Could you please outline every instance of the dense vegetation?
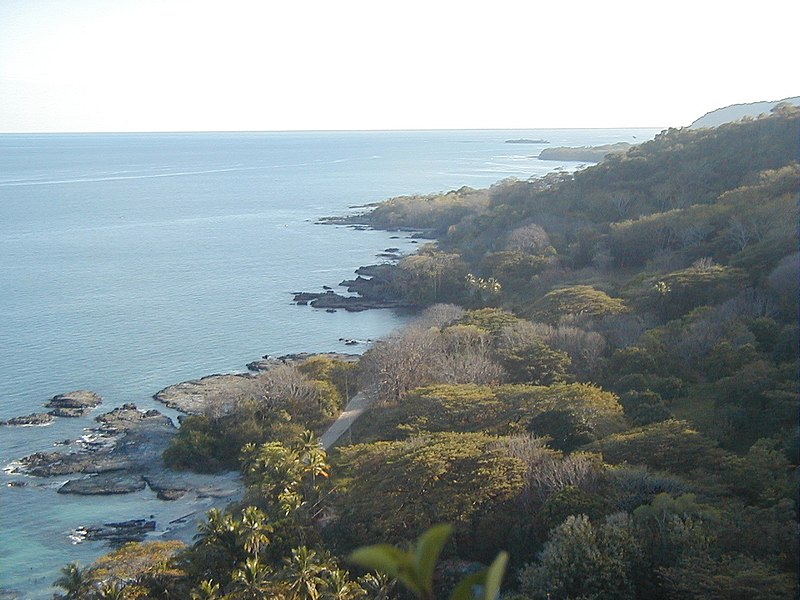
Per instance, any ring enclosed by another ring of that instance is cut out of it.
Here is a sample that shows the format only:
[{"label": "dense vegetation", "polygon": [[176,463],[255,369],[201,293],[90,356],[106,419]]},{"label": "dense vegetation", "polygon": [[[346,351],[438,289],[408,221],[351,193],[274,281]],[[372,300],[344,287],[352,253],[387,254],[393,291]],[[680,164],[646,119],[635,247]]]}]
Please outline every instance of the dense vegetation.
[{"label": "dense vegetation", "polygon": [[[653,140],[570,176],[562,174],[531,181],[503,181],[486,191],[463,189],[438,196],[394,199],[372,212],[374,225],[430,228],[439,238],[392,269],[394,292],[425,308],[416,322],[370,349],[358,364],[362,388],[374,391],[380,401],[352,429],[353,444],[334,449],[330,462],[309,435],[299,433],[298,420],[319,428],[342,399],[343,368],[333,364],[306,367],[305,380],[319,382],[313,404],[285,397],[278,404],[291,418],[278,419],[274,395],[251,399],[231,414],[186,423],[170,460],[185,467],[209,469],[238,463],[250,488],[242,505],[213,513],[191,549],[148,544],[122,548],[136,572],[116,573],[105,558],[85,571],[68,566],[60,583],[69,598],[116,597],[349,599],[397,597],[388,579],[344,571],[340,558],[366,542],[410,543],[434,523],[451,522],[454,532],[435,580],[442,596],[455,578],[507,549],[511,558],[503,592],[517,599],[793,599],[798,595],[798,369],[800,364],[798,219],[800,110],[780,106],[771,116],[710,129],[665,131]],[[220,456],[225,439],[237,441]]]}]

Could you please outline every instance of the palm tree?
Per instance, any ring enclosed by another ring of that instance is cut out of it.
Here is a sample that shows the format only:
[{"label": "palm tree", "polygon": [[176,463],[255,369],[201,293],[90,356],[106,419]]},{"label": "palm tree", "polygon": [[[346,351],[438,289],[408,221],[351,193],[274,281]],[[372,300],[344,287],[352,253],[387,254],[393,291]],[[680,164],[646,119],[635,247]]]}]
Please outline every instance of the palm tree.
[{"label": "palm tree", "polygon": [[239,523],[229,514],[225,514],[221,510],[214,508],[207,513],[207,521],[198,525],[198,534],[194,537],[197,541],[195,546],[209,546],[227,556],[232,567],[236,562],[239,549]]},{"label": "palm tree", "polygon": [[397,580],[391,578],[385,573],[377,571],[373,573],[368,573],[359,579],[359,581],[367,596],[372,600],[388,600],[396,587]]},{"label": "palm tree", "polygon": [[328,590],[324,597],[328,600],[355,600],[366,595],[366,591],[356,582],[349,579],[349,572],[338,568],[328,571]]},{"label": "palm tree", "polygon": [[245,562],[243,568],[238,569],[233,573],[231,585],[232,590],[228,597],[234,600],[269,600],[281,595],[275,593],[274,586],[268,579],[269,573],[268,569],[255,558],[248,558]]},{"label": "palm tree", "polygon": [[75,600],[79,598],[80,594],[86,583],[86,572],[76,563],[70,563],[61,568],[62,575],[52,584],[66,590],[66,595],[61,595],[61,597],[67,600]]},{"label": "palm tree", "polygon": [[268,534],[273,532],[273,527],[266,522],[266,516],[259,508],[252,506],[248,506],[243,510],[241,522],[239,522],[238,531],[244,549],[250,557],[257,557],[261,548],[269,544],[270,540]]},{"label": "palm tree", "polygon": [[220,593],[220,585],[212,580],[203,580],[198,587],[191,592],[191,600],[220,600],[222,597]]},{"label": "palm tree", "polygon": [[322,590],[326,587],[327,583],[321,575],[326,568],[318,562],[316,552],[302,546],[292,550],[292,558],[284,559],[286,564],[283,577],[292,600],[319,600]]}]

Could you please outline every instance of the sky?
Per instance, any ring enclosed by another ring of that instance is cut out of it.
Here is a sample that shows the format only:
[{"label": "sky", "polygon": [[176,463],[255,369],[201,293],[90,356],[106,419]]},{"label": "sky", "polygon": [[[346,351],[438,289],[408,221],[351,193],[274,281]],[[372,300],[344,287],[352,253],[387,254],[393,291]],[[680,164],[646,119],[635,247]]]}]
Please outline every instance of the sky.
[{"label": "sky", "polygon": [[641,1],[447,0],[280,0],[0,0],[0,132],[135,131],[209,131],[605,127],[681,127],[711,110],[734,103],[775,100],[800,94],[800,80],[794,72],[800,1],[786,0],[759,3],[706,0]]}]

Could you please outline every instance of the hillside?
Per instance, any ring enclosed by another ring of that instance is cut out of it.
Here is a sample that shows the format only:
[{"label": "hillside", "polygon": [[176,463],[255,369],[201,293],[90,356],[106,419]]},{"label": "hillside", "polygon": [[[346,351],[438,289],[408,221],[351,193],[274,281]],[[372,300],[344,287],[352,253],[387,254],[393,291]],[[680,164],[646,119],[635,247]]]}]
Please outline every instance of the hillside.
[{"label": "hillside", "polygon": [[782,100],[774,101],[765,101],[749,103],[736,104],[714,110],[707,113],[692,123],[689,128],[713,127],[717,127],[723,124],[740,120],[744,118],[755,118],[770,113],[778,104],[787,103],[800,107],[800,97],[790,97]]}]

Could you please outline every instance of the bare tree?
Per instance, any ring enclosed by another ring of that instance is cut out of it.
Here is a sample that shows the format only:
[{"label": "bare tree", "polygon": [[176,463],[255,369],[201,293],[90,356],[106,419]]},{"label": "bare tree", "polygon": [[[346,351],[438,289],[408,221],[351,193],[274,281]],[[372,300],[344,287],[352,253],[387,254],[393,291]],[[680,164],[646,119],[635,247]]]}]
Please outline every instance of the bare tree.
[{"label": "bare tree", "polygon": [[436,350],[437,330],[410,326],[376,344],[363,355],[360,364],[364,383],[377,389],[379,397],[384,401],[396,402],[402,399],[411,389],[433,382],[433,356]]},{"label": "bare tree", "polygon": [[492,357],[493,352],[491,338],[488,333],[474,326],[457,325],[446,328],[440,334],[438,340],[438,352],[434,360],[435,379],[445,383],[474,383],[483,385],[502,381],[505,377],[505,371]]},{"label": "bare tree", "polygon": [[542,252],[551,245],[549,237],[545,230],[539,225],[535,223],[531,223],[512,230],[508,235],[507,239],[506,248],[508,249],[530,254],[538,254]]},{"label": "bare tree", "polygon": [[318,400],[318,391],[309,378],[292,365],[287,364],[276,367],[268,371],[260,378],[261,386],[260,398],[270,406],[280,407],[290,404],[310,404]]},{"label": "bare tree", "polygon": [[740,251],[747,247],[755,238],[754,233],[750,225],[746,223],[734,216],[729,218],[729,224],[726,233],[727,238],[731,241],[735,249]]},{"label": "bare tree", "polygon": [[461,307],[454,304],[440,303],[426,308],[419,317],[415,319],[414,324],[420,327],[427,328],[432,327],[441,328],[453,324],[462,318],[466,311]]},{"label": "bare tree", "polygon": [[531,434],[511,436],[497,445],[511,456],[523,462],[526,468],[525,478],[526,484],[525,496],[542,504],[551,495],[569,486],[579,487],[589,490],[595,490],[600,479],[601,462],[596,455],[577,452],[565,456],[558,452],[547,447],[545,438],[537,437]]},{"label": "bare tree", "polygon": [[532,492],[540,501],[544,501],[551,495],[569,486],[579,487],[588,490],[595,490],[600,477],[600,462],[597,456],[583,453],[576,452],[562,457],[549,456],[529,472],[529,484]]},{"label": "bare tree", "polygon": [[437,383],[473,383],[484,384],[501,382],[505,376],[504,370],[492,357],[492,345],[488,334],[475,326],[455,325],[442,329],[421,327],[416,323],[380,342],[364,354],[361,360],[362,376],[365,384],[376,388],[381,399],[388,402],[397,402],[414,388]]}]

